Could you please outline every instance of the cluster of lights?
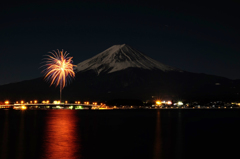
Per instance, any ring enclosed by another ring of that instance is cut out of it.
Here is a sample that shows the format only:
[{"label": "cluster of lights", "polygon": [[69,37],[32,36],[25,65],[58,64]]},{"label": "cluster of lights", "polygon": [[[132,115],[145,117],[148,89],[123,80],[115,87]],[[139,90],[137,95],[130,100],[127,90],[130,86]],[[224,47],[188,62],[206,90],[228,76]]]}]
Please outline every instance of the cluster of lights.
[{"label": "cluster of lights", "polygon": [[49,100],[45,100],[47,101],[43,100],[42,103],[45,104],[49,104]]},{"label": "cluster of lights", "polygon": [[[157,100],[156,103],[156,105],[160,106],[165,105],[170,105],[162,108],[167,108],[165,109],[171,108],[184,108],[184,103],[181,101],[177,101],[179,102],[174,103],[175,106],[179,106],[177,107],[168,107],[173,103],[170,101],[163,101]],[[23,109],[27,109],[27,106],[24,104],[29,104],[23,100],[19,101],[21,102],[17,101],[14,103],[21,106],[18,107],[17,105],[18,108]],[[101,106],[97,105],[97,102],[93,102],[92,105],[96,105],[93,108],[95,109],[100,107],[101,108],[107,108],[106,104],[100,103]],[[31,104],[37,104],[38,102],[37,100],[33,100],[29,102]],[[47,104],[50,103],[49,100],[43,100],[42,102],[43,104]],[[53,104],[59,104],[61,103],[60,100],[55,100],[57,101],[53,101]],[[11,103],[7,100],[5,101],[4,102],[5,105],[9,105]],[[225,106],[223,107],[222,107],[219,106],[215,108],[222,108],[226,109],[229,108]],[[200,105],[198,106],[192,107],[193,109],[197,108],[201,108]],[[80,101],[75,101],[75,104],[80,104]],[[186,103],[185,106],[189,107],[189,103]],[[207,106],[209,107],[203,107],[209,109],[212,107]],[[84,104],[89,104],[89,102],[84,102]],[[65,101],[65,104],[68,104],[68,101]],[[68,107],[72,109],[74,107],[72,106]],[[232,109],[234,107],[228,107]],[[114,108],[117,108],[115,105]],[[125,106],[121,107],[124,108],[124,107]],[[133,106],[130,107],[133,108]],[[231,103],[234,104],[236,103]],[[159,107],[161,108],[163,107]]]},{"label": "cluster of lights", "polygon": [[[37,104],[39,102],[36,100],[32,101],[29,102],[31,104],[35,103],[33,104]],[[21,100],[20,103],[21,104],[29,103],[28,102],[24,102],[24,100]],[[48,99],[47,101],[42,101],[43,103],[46,102],[44,103],[49,103]],[[19,101],[16,101],[15,104],[19,104]],[[5,103],[7,102],[6,100]],[[9,102],[9,101],[8,100],[8,102]]]},{"label": "cluster of lights", "polygon": [[33,100],[35,101],[30,101],[30,104],[35,103],[33,104],[37,104],[37,100]]},{"label": "cluster of lights", "polygon": [[[29,102],[24,102],[24,100],[19,101],[21,102],[17,101],[14,103],[19,104],[24,104]],[[40,103],[44,104],[48,104],[51,102],[48,100],[44,100]],[[36,104],[39,102],[36,100],[32,101],[32,100],[28,103],[32,104]],[[53,100],[53,104],[60,104],[60,101],[59,100],[55,100],[54,102]],[[9,104],[10,103],[7,99],[4,103],[5,103],[5,105]],[[75,101],[75,104],[79,104],[82,102],[78,101]],[[97,102],[94,102],[91,104],[96,105],[97,105]],[[89,102],[87,101],[85,102],[83,103],[85,104],[89,104]],[[65,104],[68,104],[68,101],[65,101]],[[100,105],[104,105],[106,104],[100,103]]]},{"label": "cluster of lights", "polygon": [[[24,104],[29,102],[24,102],[24,100],[19,101],[21,102],[17,101],[14,103],[19,104]],[[48,104],[51,102],[48,100],[44,100],[40,103],[44,104]],[[32,100],[28,103],[32,104],[36,104],[39,102],[36,100],[32,101]],[[54,102],[53,100],[53,104],[60,104],[60,101],[59,100],[55,100]],[[4,103],[6,104],[4,105],[8,105],[10,103],[7,99]],[[79,104],[82,102],[78,101],[75,101],[75,104]],[[94,102],[91,104],[96,105],[97,105],[97,102]],[[87,101],[85,102],[83,103],[85,104],[89,104],[89,102]],[[65,101],[65,104],[68,104],[68,101]],[[100,103],[100,105],[104,105],[106,104]]]},{"label": "cluster of lights", "polygon": [[172,105],[172,102],[170,101],[163,101],[157,100],[156,103],[156,105],[162,105],[163,104]]},{"label": "cluster of lights", "polygon": [[53,104],[60,104],[60,100],[55,100],[54,102],[53,100]]}]

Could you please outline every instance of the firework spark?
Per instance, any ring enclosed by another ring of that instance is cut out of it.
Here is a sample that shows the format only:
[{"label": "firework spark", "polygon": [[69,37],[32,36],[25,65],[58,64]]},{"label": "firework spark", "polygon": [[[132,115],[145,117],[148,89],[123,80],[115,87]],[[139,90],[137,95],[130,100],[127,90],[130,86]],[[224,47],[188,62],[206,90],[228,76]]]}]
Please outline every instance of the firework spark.
[{"label": "firework spark", "polygon": [[73,67],[75,67],[76,66],[71,63],[73,62],[72,59],[74,57],[68,57],[69,53],[68,54],[66,50],[65,53],[62,49],[62,51],[56,50],[58,51],[53,50],[53,52],[48,52],[51,54],[47,56],[44,67],[47,67],[42,71],[45,72],[45,78],[46,80],[51,82],[50,86],[51,85],[55,84],[56,86],[60,85],[60,92],[66,86],[69,81],[70,83],[71,78],[73,78],[75,77],[75,73],[73,69]]}]

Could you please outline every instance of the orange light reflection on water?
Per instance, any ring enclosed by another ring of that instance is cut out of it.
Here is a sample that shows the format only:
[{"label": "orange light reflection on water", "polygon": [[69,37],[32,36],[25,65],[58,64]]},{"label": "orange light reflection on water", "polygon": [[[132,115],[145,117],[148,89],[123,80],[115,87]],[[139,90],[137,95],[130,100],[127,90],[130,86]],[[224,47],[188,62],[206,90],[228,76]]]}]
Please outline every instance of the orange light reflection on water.
[{"label": "orange light reflection on water", "polygon": [[81,147],[80,142],[80,138],[78,134],[77,133],[77,123],[78,119],[76,116],[76,111],[68,110],[53,110],[49,112],[51,113],[50,117],[46,120],[47,128],[46,133],[44,139],[44,144],[43,149],[44,149],[42,158],[53,159],[74,159],[78,157],[79,158],[80,151]]},{"label": "orange light reflection on water", "polygon": [[163,154],[162,153],[162,143],[161,128],[161,121],[160,110],[157,110],[156,126],[155,135],[154,151],[154,155],[153,153],[154,159],[158,159],[162,158]]}]

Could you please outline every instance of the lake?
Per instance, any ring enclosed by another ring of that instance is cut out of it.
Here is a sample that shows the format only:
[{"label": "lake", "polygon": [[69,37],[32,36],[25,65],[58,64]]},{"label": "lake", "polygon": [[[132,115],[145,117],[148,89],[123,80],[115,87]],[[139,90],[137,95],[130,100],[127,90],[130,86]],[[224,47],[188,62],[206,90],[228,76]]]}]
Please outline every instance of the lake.
[{"label": "lake", "polygon": [[38,159],[95,159],[99,158],[110,159],[154,159],[217,158],[221,157],[230,158],[239,158],[240,130],[240,109],[226,109],[192,110],[186,109],[178,110],[136,109],[134,110],[0,110],[0,159],[25,159],[29,158]]}]

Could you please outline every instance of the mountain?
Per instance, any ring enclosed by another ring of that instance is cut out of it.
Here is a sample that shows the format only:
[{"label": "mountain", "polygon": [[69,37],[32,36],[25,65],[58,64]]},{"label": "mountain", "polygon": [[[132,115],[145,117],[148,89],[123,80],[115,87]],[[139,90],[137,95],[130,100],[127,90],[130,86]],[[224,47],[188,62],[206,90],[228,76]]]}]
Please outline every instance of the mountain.
[{"label": "mountain", "polygon": [[139,68],[149,70],[160,70],[165,72],[166,71],[182,71],[177,69],[163,64],[145,55],[139,51],[125,44],[121,44],[123,45],[115,45],[100,53],[93,57],[78,64],[77,63],[77,68],[78,72],[80,71],[95,70],[98,75],[101,73],[110,73],[123,70],[129,68]]},{"label": "mountain", "polygon": [[[74,100],[87,101],[103,101],[117,99],[130,99],[151,100],[153,96],[163,100],[172,100],[205,101],[216,100],[233,101],[239,100],[240,80],[232,80],[222,77],[204,74],[193,73],[181,70],[161,63],[145,55],[139,51],[125,44],[121,45],[115,45],[89,59],[77,64],[76,76],[72,83],[63,89],[62,95],[63,100],[76,101]],[[51,87],[41,77],[36,79],[0,86],[0,101],[8,99],[12,101],[21,100],[23,99],[27,101],[36,99],[41,100],[55,100],[59,98],[59,88]]]}]

